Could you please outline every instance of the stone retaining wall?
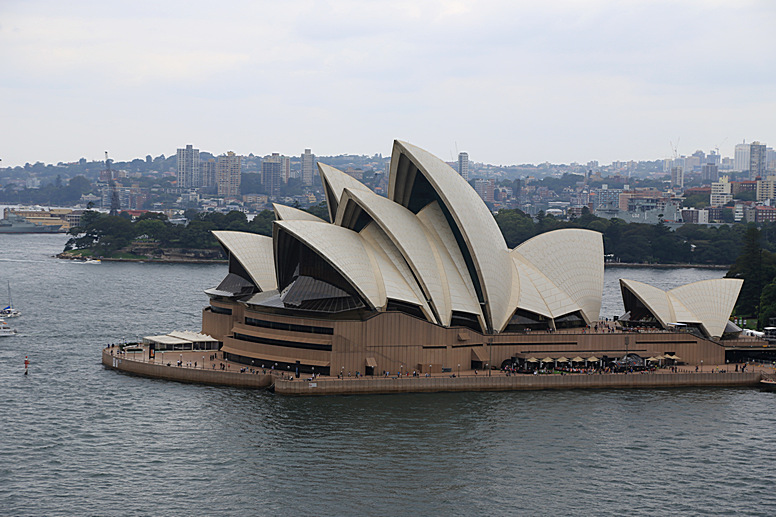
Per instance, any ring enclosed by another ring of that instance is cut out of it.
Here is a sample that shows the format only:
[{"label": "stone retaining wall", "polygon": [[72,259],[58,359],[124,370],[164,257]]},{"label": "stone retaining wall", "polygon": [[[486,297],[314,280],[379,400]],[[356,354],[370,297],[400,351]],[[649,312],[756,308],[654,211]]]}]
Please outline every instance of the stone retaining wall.
[{"label": "stone retaining wall", "polygon": [[275,393],[287,395],[330,395],[429,392],[533,390],[558,389],[600,389],[645,388],[712,387],[748,386],[757,386],[761,378],[761,373],[680,373],[674,374],[655,374],[549,375],[535,375],[460,377],[426,377],[354,379],[337,380],[293,381],[277,379],[274,384]]},{"label": "stone retaining wall", "polygon": [[113,356],[105,349],[102,354],[102,363],[106,368],[119,370],[124,372],[146,377],[158,378],[182,382],[250,388],[267,388],[273,383],[273,375],[243,373],[181,367],[142,362],[117,356]]}]

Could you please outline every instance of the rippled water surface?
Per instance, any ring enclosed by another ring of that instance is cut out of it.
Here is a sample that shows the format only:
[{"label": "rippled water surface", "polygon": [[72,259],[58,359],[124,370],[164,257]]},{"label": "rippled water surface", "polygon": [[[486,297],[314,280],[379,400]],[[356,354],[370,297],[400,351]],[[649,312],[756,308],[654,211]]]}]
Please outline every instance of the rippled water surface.
[{"label": "rippled water surface", "polygon": [[[776,430],[776,395],[747,389],[478,393],[306,398],[284,398],[263,392],[182,384],[138,378],[103,369],[99,362],[100,349],[109,342],[178,329],[199,329],[201,308],[207,303],[202,289],[215,285],[227,272],[221,265],[77,264],[50,258],[63,247],[66,236],[0,236],[0,301],[6,301],[6,280],[10,280],[14,301],[24,316],[9,321],[21,334],[0,341],[0,515],[257,515],[295,512],[316,515],[388,515],[413,514],[640,515],[671,514],[772,515],[776,510],[773,440]],[[607,269],[604,316],[621,312],[617,277],[622,276],[669,287],[690,281],[722,276],[723,272],[697,270]],[[24,355],[31,359],[30,376],[22,376]]]}]

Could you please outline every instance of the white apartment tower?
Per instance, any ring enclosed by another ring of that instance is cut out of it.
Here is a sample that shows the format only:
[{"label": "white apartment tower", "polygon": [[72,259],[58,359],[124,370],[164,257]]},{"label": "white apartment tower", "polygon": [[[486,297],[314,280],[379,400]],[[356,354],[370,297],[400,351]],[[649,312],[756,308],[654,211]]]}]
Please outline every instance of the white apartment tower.
[{"label": "white apartment tower", "polygon": [[302,182],[303,184],[308,186],[313,184],[313,179],[315,156],[311,153],[311,149],[305,149],[304,153],[301,156]]},{"label": "white apartment tower", "polygon": [[742,171],[749,170],[750,164],[750,154],[751,144],[742,143],[740,144],[736,144],[735,149],[733,170],[741,172]]},{"label": "white apartment tower", "polygon": [[458,156],[458,171],[461,176],[467,181],[469,180],[469,162],[468,153],[464,152],[460,152]]},{"label": "white apartment tower", "polygon": [[197,188],[202,186],[200,168],[199,149],[194,149],[192,145],[187,145],[185,149],[177,149],[177,182],[179,188]]}]

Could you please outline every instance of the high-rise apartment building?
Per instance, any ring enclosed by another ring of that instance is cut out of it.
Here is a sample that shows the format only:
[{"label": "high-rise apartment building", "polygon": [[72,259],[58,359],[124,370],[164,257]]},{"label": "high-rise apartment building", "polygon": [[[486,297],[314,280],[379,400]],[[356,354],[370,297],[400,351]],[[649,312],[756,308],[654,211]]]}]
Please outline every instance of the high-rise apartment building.
[{"label": "high-rise apartment building", "polygon": [[197,188],[201,186],[199,150],[194,149],[192,145],[187,145],[185,149],[177,149],[177,183],[179,188]]},{"label": "high-rise apartment building", "polygon": [[200,161],[200,173],[202,181],[202,187],[217,187],[216,172],[216,160],[211,158],[206,161]]},{"label": "high-rise apartment building", "polygon": [[755,140],[750,146],[750,160],[749,164],[750,178],[753,180],[758,177],[765,177],[767,168],[766,157],[766,146]]},{"label": "high-rise apartment building", "polygon": [[304,153],[301,156],[302,182],[303,184],[308,186],[313,184],[313,177],[315,157],[311,152],[311,149],[305,149]]},{"label": "high-rise apartment building", "polygon": [[266,193],[270,196],[278,196],[280,192],[280,186],[282,179],[282,157],[277,153],[273,153],[271,156],[265,157],[262,163],[262,183]]},{"label": "high-rise apartment building", "polygon": [[464,152],[460,152],[458,156],[458,171],[461,176],[467,181],[469,180],[469,162],[468,153]]},{"label": "high-rise apartment building", "polygon": [[677,186],[675,187],[683,188],[684,176],[684,171],[682,167],[673,167],[671,170],[671,182],[672,186]]},{"label": "high-rise apartment building", "polygon": [[236,155],[233,151],[229,151],[226,155],[222,155],[217,158],[216,167],[216,173],[218,192],[218,196],[229,197],[239,196],[240,192],[241,172],[241,156]]},{"label": "high-rise apartment building", "polygon": [[742,143],[740,144],[736,144],[735,149],[733,171],[742,171],[749,170],[750,162],[750,144]]},{"label": "high-rise apartment building", "polygon": [[281,181],[287,184],[289,179],[291,175],[291,166],[290,168],[291,162],[290,157],[286,156],[280,156],[281,170]]},{"label": "high-rise apartment building", "polygon": [[719,178],[719,174],[718,165],[713,163],[707,163],[702,166],[701,178],[703,182],[716,182]]}]

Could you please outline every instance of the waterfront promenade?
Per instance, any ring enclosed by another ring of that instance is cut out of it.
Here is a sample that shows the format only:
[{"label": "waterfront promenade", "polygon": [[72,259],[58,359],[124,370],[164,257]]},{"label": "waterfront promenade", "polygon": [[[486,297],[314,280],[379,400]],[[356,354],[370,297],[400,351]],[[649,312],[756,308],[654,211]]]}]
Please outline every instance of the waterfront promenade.
[{"label": "waterfront promenade", "polygon": [[291,395],[336,395],[476,391],[542,390],[557,389],[639,389],[660,388],[757,386],[763,376],[773,376],[776,372],[771,366],[749,364],[745,373],[735,370],[736,365],[706,365],[696,373],[694,367],[680,366],[674,371],[667,368],[652,372],[620,373],[516,374],[494,370],[490,372],[469,370],[460,372],[417,376],[400,376],[396,374],[376,377],[348,377],[340,378],[302,374],[297,379],[291,371],[286,372],[225,361],[214,351],[185,351],[157,352],[154,358],[148,358],[148,351],[121,353],[118,345],[104,348],[101,361],[105,367],[136,375],[185,382],[258,389],[271,388],[278,394]]}]

